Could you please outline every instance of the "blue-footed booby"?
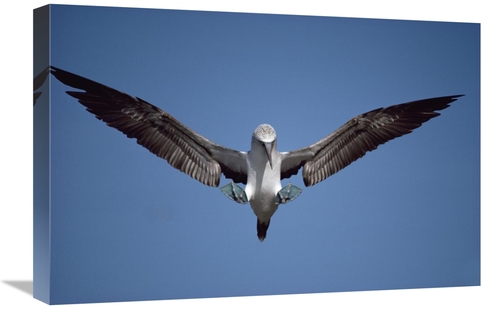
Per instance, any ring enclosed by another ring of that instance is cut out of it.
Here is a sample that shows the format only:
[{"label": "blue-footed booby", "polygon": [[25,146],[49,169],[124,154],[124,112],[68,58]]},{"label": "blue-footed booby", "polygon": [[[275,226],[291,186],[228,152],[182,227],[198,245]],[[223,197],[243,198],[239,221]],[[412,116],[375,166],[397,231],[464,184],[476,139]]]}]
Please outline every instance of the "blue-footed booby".
[{"label": "blue-footed booby", "polygon": [[[317,184],[388,141],[411,132],[427,121],[439,115],[436,111],[444,109],[463,95],[453,95],[420,100],[376,109],[354,117],[336,130],[312,145],[289,152],[278,152],[276,131],[268,124],[260,124],[252,134],[250,150],[247,152],[230,149],[213,142],[190,129],[166,112],[145,101],[86,78],[51,66],[51,73],[60,81],[66,85],[83,91],[66,91],[69,95],[77,99],[91,113],[108,125],[119,130],[157,156],[166,160],[170,165],[206,185],[215,187],[219,186],[221,174],[233,182],[221,188],[222,192],[233,201],[244,204],[249,202],[257,218],[257,236],[261,242],[265,239],[271,218],[279,206],[294,199],[301,193],[301,189],[291,184],[282,187],[281,180],[296,175],[301,168],[305,187]],[[244,190],[235,183],[241,183],[246,185]]]}]

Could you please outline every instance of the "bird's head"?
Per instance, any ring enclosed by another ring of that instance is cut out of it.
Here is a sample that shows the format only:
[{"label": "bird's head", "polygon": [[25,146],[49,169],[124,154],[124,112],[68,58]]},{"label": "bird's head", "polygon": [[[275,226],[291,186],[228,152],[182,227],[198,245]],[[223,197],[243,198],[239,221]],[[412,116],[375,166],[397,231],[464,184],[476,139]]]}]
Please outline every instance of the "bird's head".
[{"label": "bird's head", "polygon": [[272,155],[273,151],[276,146],[276,133],[274,129],[271,125],[267,124],[262,124],[257,127],[253,133],[252,138],[252,144],[261,145],[264,149],[267,155],[268,161],[272,170]]},{"label": "bird's head", "polygon": [[262,124],[257,127],[253,133],[252,138],[252,140],[256,140],[260,142],[266,143],[270,143],[276,140],[276,133],[274,129],[271,125],[267,124]]}]

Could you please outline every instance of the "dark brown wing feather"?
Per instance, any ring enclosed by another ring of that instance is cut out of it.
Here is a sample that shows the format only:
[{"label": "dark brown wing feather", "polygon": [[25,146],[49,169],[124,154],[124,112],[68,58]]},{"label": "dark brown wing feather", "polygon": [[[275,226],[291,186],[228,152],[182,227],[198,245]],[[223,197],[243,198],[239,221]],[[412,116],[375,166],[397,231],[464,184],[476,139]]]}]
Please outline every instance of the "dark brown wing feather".
[{"label": "dark brown wing feather", "polygon": [[298,170],[303,166],[303,178],[306,186],[311,186],[323,180],[344,168],[354,161],[364,156],[366,152],[374,150],[380,145],[400,136],[410,133],[427,121],[439,115],[436,111],[444,109],[463,95],[454,95],[427,99],[376,109],[353,118],[325,138],[310,146],[287,153],[282,153],[282,179],[297,174]]},{"label": "dark brown wing feather", "polygon": [[207,139],[188,128],[169,114],[141,99],[116,90],[101,84],[69,72],[51,66],[51,73],[63,83],[74,88],[81,89],[86,92],[68,91],[67,93],[75,98],[99,119],[103,121],[108,125],[119,130],[131,138],[135,138],[138,144],[143,146],[156,155],[164,159],[175,168],[187,174],[204,184],[211,186],[219,186],[221,172],[236,182],[246,183],[246,153],[240,152],[223,147]]},{"label": "dark brown wing feather", "polygon": [[[34,78],[33,83],[33,90],[35,91],[40,88],[41,88],[45,81],[48,75],[49,71],[49,67],[47,67]],[[34,92],[33,95],[33,105],[35,105],[38,98],[41,96],[42,92]]]}]

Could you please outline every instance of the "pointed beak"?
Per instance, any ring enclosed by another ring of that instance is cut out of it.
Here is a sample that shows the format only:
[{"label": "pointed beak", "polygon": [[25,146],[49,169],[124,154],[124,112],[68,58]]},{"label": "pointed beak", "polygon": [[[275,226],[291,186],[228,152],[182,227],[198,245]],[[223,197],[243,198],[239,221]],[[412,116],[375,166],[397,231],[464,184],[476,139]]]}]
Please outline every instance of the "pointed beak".
[{"label": "pointed beak", "polygon": [[272,163],[272,152],[273,144],[271,143],[264,143],[265,150],[267,155],[268,159],[271,169],[273,168]]}]

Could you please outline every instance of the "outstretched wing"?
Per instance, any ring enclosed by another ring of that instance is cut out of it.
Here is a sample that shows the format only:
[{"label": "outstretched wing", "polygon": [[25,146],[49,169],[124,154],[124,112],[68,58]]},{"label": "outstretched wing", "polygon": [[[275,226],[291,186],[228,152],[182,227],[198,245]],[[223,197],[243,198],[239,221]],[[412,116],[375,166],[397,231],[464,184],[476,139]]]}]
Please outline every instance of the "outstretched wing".
[{"label": "outstretched wing", "polygon": [[[35,77],[33,81],[33,91],[35,91],[42,87],[48,75],[49,71],[49,67],[47,67]],[[35,105],[38,98],[41,96],[42,92],[34,92],[33,95],[33,105]]]},{"label": "outstretched wing", "polygon": [[246,183],[247,175],[246,153],[230,149],[219,145],[198,134],[181,123],[169,114],[141,99],[116,90],[78,75],[51,66],[51,73],[61,82],[71,87],[83,90],[85,92],[71,91],[66,92],[76,98],[86,109],[108,125],[119,130],[130,138],[135,138],[137,142],[159,157],[165,159],[170,165],[206,185],[211,186],[219,186],[221,173],[237,182]]},{"label": "outstretched wing", "polygon": [[344,168],[354,161],[364,156],[366,152],[374,150],[380,145],[400,136],[410,133],[427,121],[439,115],[436,111],[444,109],[463,95],[454,95],[420,100],[373,110],[355,117],[350,120],[338,129],[313,145],[293,151],[282,153],[281,178],[288,178],[298,173],[299,168],[303,167],[303,179],[306,186],[311,186],[323,180]]}]

